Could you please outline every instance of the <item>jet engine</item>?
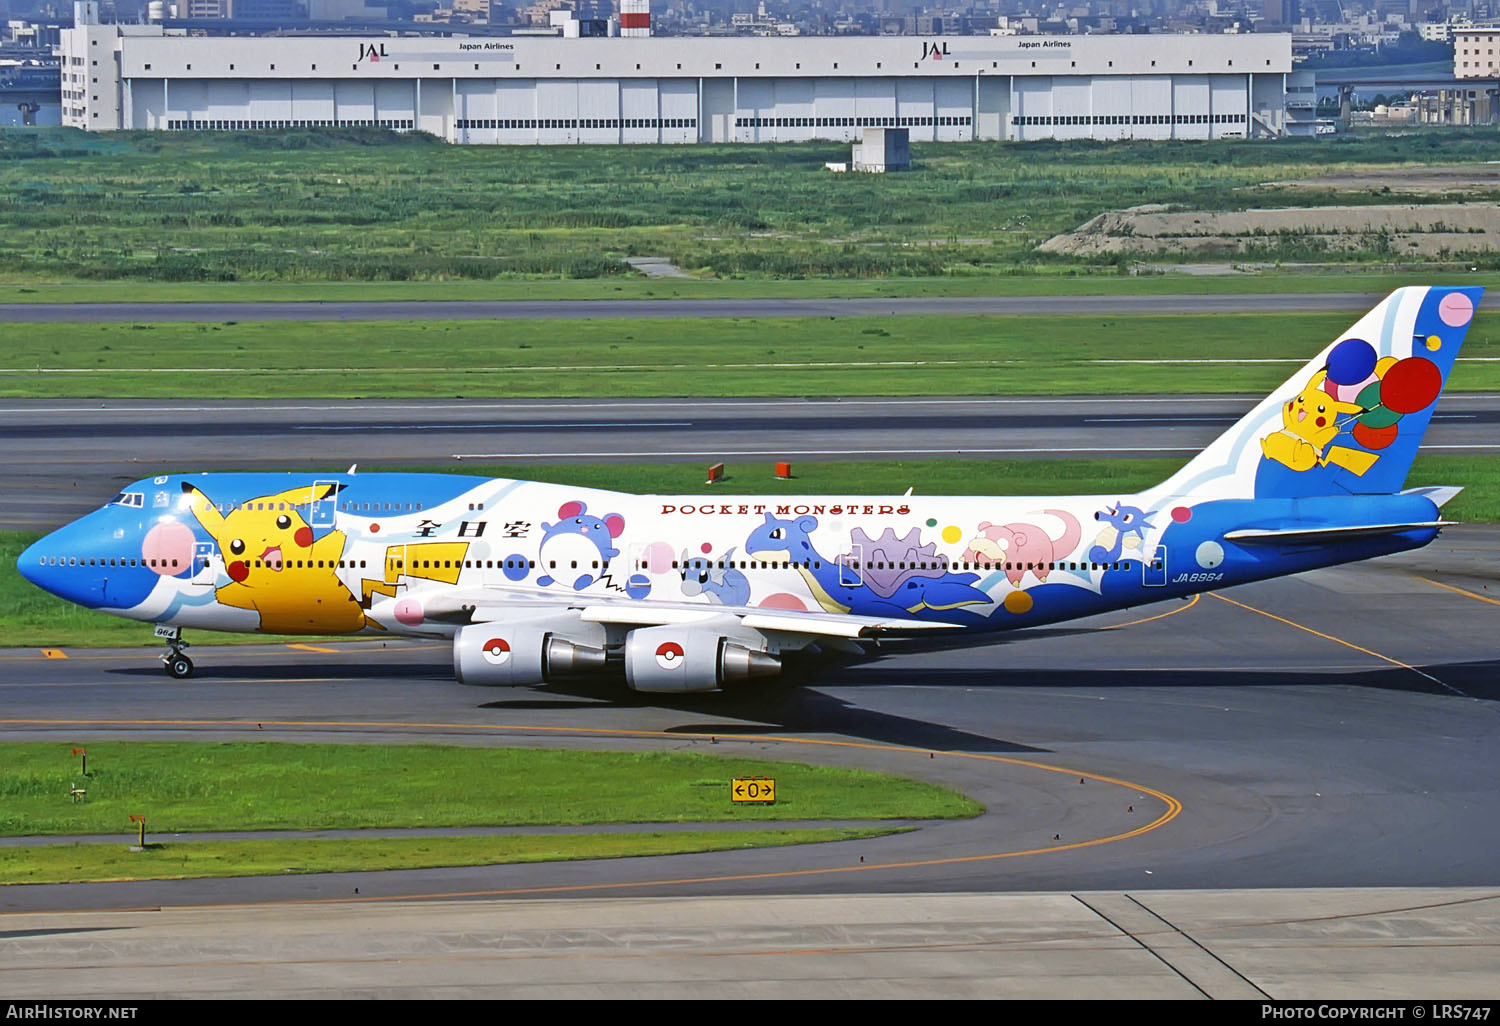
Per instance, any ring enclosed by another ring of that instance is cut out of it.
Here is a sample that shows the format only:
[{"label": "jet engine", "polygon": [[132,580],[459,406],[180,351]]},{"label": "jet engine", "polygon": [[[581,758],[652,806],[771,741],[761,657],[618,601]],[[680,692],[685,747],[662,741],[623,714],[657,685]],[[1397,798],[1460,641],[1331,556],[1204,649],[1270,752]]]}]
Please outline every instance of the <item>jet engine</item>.
[{"label": "jet engine", "polygon": [[668,625],[632,630],[625,640],[625,672],[628,685],[637,692],[672,693],[706,692],[718,690],[724,685],[761,677],[774,676],[781,671],[781,656],[765,650],[766,640],[754,631],[737,631],[732,638],[702,625],[688,626]]},{"label": "jet engine", "polygon": [[601,671],[606,667],[606,635],[603,626],[569,618],[549,617],[469,624],[459,628],[454,637],[454,672],[459,683],[477,685],[534,685],[560,678]]}]

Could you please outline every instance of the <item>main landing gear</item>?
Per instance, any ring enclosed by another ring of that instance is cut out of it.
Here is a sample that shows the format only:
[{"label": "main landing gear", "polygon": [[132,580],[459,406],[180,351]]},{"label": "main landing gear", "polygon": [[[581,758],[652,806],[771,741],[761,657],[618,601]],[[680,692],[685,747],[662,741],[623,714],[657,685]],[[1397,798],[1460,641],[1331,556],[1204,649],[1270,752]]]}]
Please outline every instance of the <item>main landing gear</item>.
[{"label": "main landing gear", "polygon": [[167,674],[175,679],[185,679],[192,675],[194,667],[193,661],[182,652],[189,645],[182,637],[181,627],[167,627],[158,625],[155,632],[157,637],[164,639],[169,647],[167,652],[162,653],[160,657],[164,664]]}]

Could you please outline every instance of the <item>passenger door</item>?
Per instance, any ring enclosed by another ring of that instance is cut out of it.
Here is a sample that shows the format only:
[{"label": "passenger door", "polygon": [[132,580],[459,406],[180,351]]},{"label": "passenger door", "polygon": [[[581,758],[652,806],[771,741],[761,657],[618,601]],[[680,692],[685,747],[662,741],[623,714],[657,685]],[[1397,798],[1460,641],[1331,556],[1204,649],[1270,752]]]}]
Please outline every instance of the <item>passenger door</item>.
[{"label": "passenger door", "polygon": [[839,582],[841,586],[852,587],[860,587],[863,583],[862,575],[864,566],[863,545],[858,543],[851,543],[851,553],[839,555],[836,560],[839,572]]},{"label": "passenger door", "polygon": [[1143,585],[1147,587],[1159,587],[1167,585],[1167,548],[1162,545],[1158,545],[1151,560],[1143,562]]}]

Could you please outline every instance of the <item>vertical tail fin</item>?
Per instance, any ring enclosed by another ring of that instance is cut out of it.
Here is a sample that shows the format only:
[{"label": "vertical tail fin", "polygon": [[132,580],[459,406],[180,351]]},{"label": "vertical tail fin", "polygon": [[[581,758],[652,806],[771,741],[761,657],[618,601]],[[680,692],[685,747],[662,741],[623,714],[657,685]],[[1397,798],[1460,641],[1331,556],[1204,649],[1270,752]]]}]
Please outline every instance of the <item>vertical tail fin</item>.
[{"label": "vertical tail fin", "polygon": [[1286,498],[1317,495],[1388,494],[1400,492],[1481,297],[1483,288],[1406,287],[1396,290],[1152,493],[1209,498]]}]

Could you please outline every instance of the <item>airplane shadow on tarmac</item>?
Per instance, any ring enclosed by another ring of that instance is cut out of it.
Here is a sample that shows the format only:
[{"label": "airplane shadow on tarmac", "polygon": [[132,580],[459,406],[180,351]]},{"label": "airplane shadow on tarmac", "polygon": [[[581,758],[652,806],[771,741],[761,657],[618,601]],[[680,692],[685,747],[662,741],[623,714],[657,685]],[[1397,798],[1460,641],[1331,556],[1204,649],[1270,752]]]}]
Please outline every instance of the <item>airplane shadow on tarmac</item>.
[{"label": "airplane shadow on tarmac", "polygon": [[[630,691],[618,676],[576,679],[535,688],[483,688],[455,684],[449,664],[418,657],[397,647],[390,649],[391,658],[318,660],[286,659],[233,661],[233,648],[214,649],[189,682],[195,688],[233,687],[251,684],[305,687],[310,681],[359,683],[421,680],[448,685],[479,696],[513,694],[518,697],[479,702],[477,708],[513,712],[531,710],[551,712],[611,708],[654,708],[676,710],[703,720],[669,727],[673,733],[733,735],[777,733],[840,734],[883,743],[930,749],[1020,753],[1044,751],[933,723],[869,710],[807,686],[825,682],[828,670],[843,665],[826,659],[793,664],[785,677],[755,682],[727,692],[688,695],[642,694]],[[114,668],[108,673],[136,679],[160,679],[162,671],[148,664]]]},{"label": "airplane shadow on tarmac", "polygon": [[1401,667],[1341,673],[1250,669],[1239,672],[1181,670],[922,668],[882,666],[878,660],[836,668],[832,674],[755,684],[722,693],[690,695],[644,695],[622,690],[617,680],[576,681],[535,690],[533,697],[486,702],[482,708],[513,710],[532,708],[560,709],[603,705],[664,708],[705,718],[670,727],[672,732],[722,735],[780,733],[836,734],[909,747],[1001,753],[1038,753],[1046,750],[977,734],[959,728],[861,707],[855,698],[834,696],[817,689],[819,684],[925,687],[1058,688],[1241,687],[1341,685],[1500,701],[1500,660],[1421,667],[1441,684]]},{"label": "airplane shadow on tarmac", "polygon": [[823,693],[795,679],[760,682],[726,692],[688,695],[640,694],[624,690],[618,681],[601,679],[549,685],[538,693],[592,698],[590,702],[547,701],[539,698],[492,701],[480,706],[486,709],[565,709],[571,707],[646,707],[674,710],[696,718],[667,728],[666,733],[723,736],[782,734],[835,734],[880,743],[935,750],[959,750],[993,753],[1040,753],[1048,751],[935,723],[864,708],[853,702]]},{"label": "airplane shadow on tarmac", "polygon": [[482,708],[503,709],[629,706],[671,709],[711,719],[678,724],[670,731],[695,734],[830,733],[919,748],[1015,753],[1047,751],[935,723],[871,710],[857,705],[857,698],[836,697],[819,690],[817,685],[992,688],[1087,688],[1351,686],[1492,701],[1500,700],[1500,659],[1428,665],[1415,670],[1397,666],[1348,672],[1247,668],[1243,671],[1193,670],[1030,668],[1026,669],[883,666],[879,658],[830,668],[820,675],[808,669],[775,682],[757,683],[720,693],[691,695],[646,695],[622,691],[618,681],[600,679],[549,685],[535,690],[533,698],[485,702]]},{"label": "airplane shadow on tarmac", "polygon": [[[1494,701],[1500,700],[1500,659],[1346,671],[1289,668],[1201,669],[1007,667],[999,657],[993,666],[943,667],[940,660],[919,662],[895,657],[952,651],[954,646],[917,641],[887,644],[863,659],[793,661],[782,677],[709,694],[641,694],[628,690],[617,677],[584,678],[524,689],[469,688],[454,684],[448,666],[424,658],[342,659],[333,662],[263,661],[230,662],[232,650],[218,649],[212,666],[205,666],[192,683],[207,687],[247,683],[305,685],[309,680],[356,683],[362,681],[421,680],[463,688],[478,695],[514,694],[476,703],[477,709],[558,711],[612,708],[652,708],[677,711],[693,718],[667,729],[673,733],[731,736],[761,734],[834,734],[917,748],[1002,753],[1039,753],[1047,750],[973,733],[956,727],[861,707],[856,699],[829,695],[819,687],[898,686],[916,688],[1088,688],[1350,686]],[[130,677],[159,677],[161,670],[149,667],[121,667],[109,672]],[[1032,632],[1030,636],[1064,637],[1095,632],[1063,628]],[[997,646],[993,638],[972,647]]]},{"label": "airplane shadow on tarmac", "polygon": [[[447,665],[405,662],[383,663],[366,660],[330,662],[302,662],[293,657],[286,662],[232,662],[233,649],[229,646],[212,648],[193,648],[191,655],[200,663],[189,683],[207,686],[218,683],[270,683],[306,684],[310,679],[355,682],[362,680],[415,680],[453,681],[452,670]],[[164,674],[159,666],[132,665],[113,668],[105,672],[126,677],[160,679]]]}]

